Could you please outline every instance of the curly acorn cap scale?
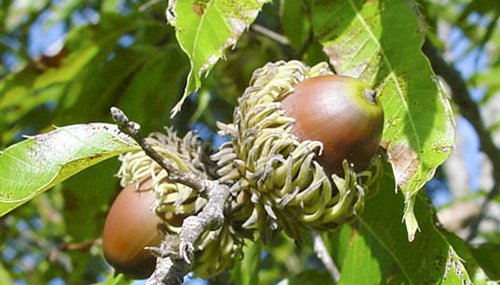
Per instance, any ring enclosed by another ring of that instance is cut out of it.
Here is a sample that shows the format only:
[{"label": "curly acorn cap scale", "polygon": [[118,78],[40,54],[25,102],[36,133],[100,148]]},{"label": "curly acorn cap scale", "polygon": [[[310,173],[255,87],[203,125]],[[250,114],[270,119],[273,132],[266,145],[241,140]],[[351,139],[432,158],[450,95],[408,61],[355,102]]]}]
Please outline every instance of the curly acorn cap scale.
[{"label": "curly acorn cap scale", "polygon": [[307,79],[299,83],[294,87],[294,91],[281,102],[281,108],[285,111],[285,115],[295,119],[292,129],[292,133],[297,136],[299,140],[315,140],[323,143],[323,153],[316,159],[328,172],[343,176],[342,163],[345,158],[358,171],[366,169],[370,161],[376,153],[381,139],[384,118],[382,109],[375,98],[375,93],[363,82],[354,78],[340,75],[325,75]]},{"label": "curly acorn cap scale", "polygon": [[231,184],[233,192],[244,191],[249,193],[254,209],[242,226],[249,228],[258,227],[262,238],[267,241],[279,228],[298,241],[302,238],[301,229],[331,230],[353,220],[361,214],[366,196],[374,192],[377,187],[371,187],[379,174],[379,156],[375,156],[380,140],[383,122],[382,108],[377,103],[373,93],[367,85],[361,81],[350,77],[335,75],[329,70],[327,62],[310,67],[299,61],[269,63],[254,72],[249,86],[238,100],[239,104],[235,109],[233,122],[229,124],[219,124],[220,131],[232,139],[211,157],[217,162],[220,181]]}]

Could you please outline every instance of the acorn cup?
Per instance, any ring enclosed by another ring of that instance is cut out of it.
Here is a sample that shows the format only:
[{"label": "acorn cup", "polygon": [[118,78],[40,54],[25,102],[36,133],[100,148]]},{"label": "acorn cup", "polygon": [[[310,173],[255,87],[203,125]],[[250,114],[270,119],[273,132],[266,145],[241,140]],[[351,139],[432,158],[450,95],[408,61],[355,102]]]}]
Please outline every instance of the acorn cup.
[{"label": "acorn cup", "polygon": [[376,154],[379,145],[383,127],[383,113],[373,91],[364,83],[357,79],[332,74],[325,62],[309,68],[299,61],[281,62],[269,63],[254,72],[249,86],[239,100],[239,106],[234,110],[233,124],[219,124],[220,133],[231,137],[212,158],[217,163],[220,180],[231,185],[234,192],[247,192],[254,209],[244,223],[244,227],[258,226],[262,238],[266,240],[280,228],[293,238],[300,241],[300,231],[305,228],[320,230],[329,230],[352,221],[362,213],[365,196],[375,191],[372,186],[380,171],[380,158]]},{"label": "acorn cup", "polygon": [[[153,273],[157,258],[150,248],[159,247],[162,241],[171,242],[167,247],[172,248],[177,248],[175,235],[179,233],[184,219],[201,211],[207,202],[196,190],[179,183],[172,183],[166,170],[161,167],[142,151],[125,153],[119,158],[122,162],[118,175],[124,188],[119,194],[113,203],[106,219],[103,234],[103,250],[106,260],[118,271],[133,279],[143,279],[148,277]],[[158,133],[153,133],[146,139],[156,151],[165,156],[179,171],[194,173],[202,178],[211,179],[213,163],[209,161],[208,153],[197,136],[189,133],[181,140],[171,129],[167,129],[166,134]],[[196,275],[204,278],[208,278],[221,272],[229,266],[241,252],[243,238],[232,227],[231,223],[227,222],[218,229],[206,233],[196,245],[196,257],[193,269]],[[217,247],[224,250],[212,250]]]}]

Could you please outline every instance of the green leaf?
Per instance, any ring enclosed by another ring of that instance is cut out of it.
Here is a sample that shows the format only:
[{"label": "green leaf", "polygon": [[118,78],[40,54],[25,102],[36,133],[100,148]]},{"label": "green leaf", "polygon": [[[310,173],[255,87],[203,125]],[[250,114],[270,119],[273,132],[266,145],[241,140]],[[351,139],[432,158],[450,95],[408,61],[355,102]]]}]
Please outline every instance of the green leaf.
[{"label": "green leaf", "polygon": [[170,0],[167,12],[167,18],[170,24],[175,27],[177,40],[184,52],[188,55],[191,65],[191,70],[188,76],[186,86],[183,97],[172,110],[172,115],[174,115],[179,111],[184,100],[190,93],[199,89],[201,85],[201,78],[207,74],[215,64],[223,55],[225,49],[235,45],[238,39],[243,32],[254,20],[262,7],[268,0],[207,0],[185,1],[174,1]]},{"label": "green leaf", "polygon": [[358,221],[351,225],[344,225],[338,233],[329,234],[330,251],[341,272],[340,284],[436,284],[441,283],[454,276],[465,282],[471,282],[462,260],[468,260],[458,255],[458,251],[448,242],[448,238],[435,226],[434,215],[434,210],[423,194],[418,194],[415,205],[415,212],[419,220],[424,233],[412,242],[407,241],[405,227],[400,223],[404,204],[404,200],[401,194],[396,194],[392,192],[394,182],[390,170],[390,166],[387,165],[382,179],[379,186],[379,193],[367,200],[363,214]]},{"label": "green leaf", "polygon": [[11,285],[15,284],[15,283],[8,270],[4,267],[2,263],[0,263],[0,283],[6,285]]},{"label": "green leaf", "polygon": [[500,76],[500,63],[495,65],[488,69],[478,73],[474,74],[469,81],[474,87],[487,88],[487,93],[481,101],[481,104],[486,104],[491,99],[498,94],[498,90],[500,90],[500,83],[498,79]]},{"label": "green leaf", "polygon": [[447,284],[451,285],[460,284],[472,284],[471,277],[467,271],[464,263],[460,256],[458,256],[454,249],[450,247],[450,249],[446,263],[446,268],[440,284]]},{"label": "green leaf", "polygon": [[120,2],[119,0],[103,0],[101,6],[101,11],[111,13],[115,13],[119,12]]},{"label": "green leaf", "polygon": [[295,1],[286,1],[282,2],[282,6],[280,10],[280,16],[285,36],[286,36],[293,48],[300,50],[308,39],[310,33],[312,33],[311,29],[311,25],[307,14],[305,9],[306,5],[303,0],[297,0]]},{"label": "green leaf", "polygon": [[182,51],[178,48],[174,48],[170,46],[166,50],[164,47],[152,50],[146,53],[147,60],[131,79],[118,104],[125,112],[128,116],[141,123],[141,128],[145,133],[151,131],[156,131],[173,122],[168,122],[168,113],[175,104],[182,90],[182,81],[187,73],[187,62],[183,57]]},{"label": "green leaf", "polygon": [[99,238],[101,236],[104,223],[104,219],[117,189],[121,189],[118,185],[120,180],[115,177],[120,164],[117,159],[109,159],[82,171],[65,181],[62,186],[62,194],[64,198],[64,209],[61,211],[65,221],[66,229],[65,233],[72,237],[72,242],[82,242]]},{"label": "green leaf", "polygon": [[[291,285],[314,284],[317,285],[331,285],[332,283],[332,277],[326,272],[313,269],[309,269],[289,278],[288,279],[288,284]],[[357,283],[353,283],[351,284],[355,284]]]},{"label": "green leaf", "polygon": [[490,279],[496,281],[500,281],[500,244],[485,243],[472,248],[472,253],[483,270]]},{"label": "green leaf", "polygon": [[478,267],[478,263],[474,256],[473,257],[472,249],[467,242],[456,235],[443,229],[440,229],[441,234],[452,247],[454,251],[459,257],[465,267],[465,270],[472,275],[476,271]]},{"label": "green leaf", "polygon": [[[118,92],[137,69],[148,60],[151,55],[152,48],[130,48],[128,49],[119,49],[114,52],[112,58],[96,66],[90,66],[83,71],[68,85],[68,89],[63,100],[61,100],[61,112],[60,116],[63,117],[62,124],[66,124],[84,121],[88,121],[102,118],[102,114],[110,114],[106,111],[116,102],[116,98],[112,95],[121,93]],[[91,108],[82,108],[82,106],[91,106]]]},{"label": "green leaf", "polygon": [[0,217],[3,215],[80,171],[99,162],[122,153],[139,148],[131,139],[120,132],[115,125],[95,123],[68,126],[56,129],[52,132],[31,137],[6,149],[0,156]]},{"label": "green leaf", "polygon": [[125,33],[138,26],[137,23],[122,16],[112,15],[103,15],[99,25],[88,25],[76,28],[69,32],[65,41],[64,46],[60,52],[61,61],[60,66],[56,66],[40,70],[40,68],[33,65],[27,65],[24,69],[17,73],[10,74],[4,81],[0,82],[0,108],[5,108],[11,105],[30,100],[24,96],[32,95],[37,91],[51,86],[57,84],[65,83],[74,79],[76,75],[96,57],[100,53],[105,53],[101,56],[106,57],[111,49],[116,45],[116,40]]},{"label": "green leaf", "polygon": [[395,174],[395,178],[405,197],[405,219],[409,240],[413,240],[418,227],[413,209],[417,193],[428,180],[432,178],[437,167],[447,159],[454,145],[454,122],[448,99],[421,50],[424,38],[416,14],[408,1],[379,1],[344,0],[340,1],[313,1],[313,26],[315,33],[322,43],[331,63],[338,73],[359,78],[373,86],[377,91],[385,113],[384,130],[382,144],[386,149]]},{"label": "green leaf", "polygon": [[115,274],[113,271],[106,276],[106,279],[98,283],[94,283],[93,285],[126,285],[131,284],[135,281],[125,278],[126,277],[122,274]]},{"label": "green leaf", "polygon": [[235,284],[248,285],[259,284],[259,271],[261,268],[261,251],[262,247],[260,242],[256,242],[246,245],[243,249],[243,258],[235,265],[231,271],[231,279]]}]

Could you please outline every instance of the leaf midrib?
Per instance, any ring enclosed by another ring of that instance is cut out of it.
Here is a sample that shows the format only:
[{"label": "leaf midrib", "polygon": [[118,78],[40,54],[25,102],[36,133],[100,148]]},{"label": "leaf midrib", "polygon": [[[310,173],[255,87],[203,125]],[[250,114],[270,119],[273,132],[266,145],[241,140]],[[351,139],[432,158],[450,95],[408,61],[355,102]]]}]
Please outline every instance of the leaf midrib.
[{"label": "leaf midrib", "polygon": [[369,35],[372,39],[379,50],[386,65],[387,65],[390,72],[388,77],[393,80],[395,84],[397,89],[397,93],[401,100],[405,110],[408,115],[409,121],[416,141],[417,147],[417,157],[420,157],[419,153],[422,148],[422,144],[421,144],[415,124],[414,119],[409,111],[408,103],[406,102],[404,94],[395,74],[394,74],[392,65],[389,60],[376,37],[373,33],[369,26],[365,21],[363,17],[360,15],[360,11],[356,9],[356,7],[352,1],[353,0],[349,0],[348,2],[355,13],[358,19],[366,30]]}]

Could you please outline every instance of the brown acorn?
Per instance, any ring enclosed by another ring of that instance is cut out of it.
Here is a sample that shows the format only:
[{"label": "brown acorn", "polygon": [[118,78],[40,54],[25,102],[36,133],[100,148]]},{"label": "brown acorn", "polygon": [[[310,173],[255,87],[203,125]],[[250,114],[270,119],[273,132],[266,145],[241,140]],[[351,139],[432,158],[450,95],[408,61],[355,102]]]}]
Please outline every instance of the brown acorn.
[{"label": "brown acorn", "polygon": [[306,79],[294,86],[294,92],[287,96],[281,103],[281,108],[285,111],[285,115],[295,119],[292,129],[292,133],[297,136],[299,140],[315,140],[323,143],[323,152],[317,159],[328,172],[343,176],[342,163],[345,158],[358,171],[366,169],[369,163],[376,153],[381,139],[384,118],[382,109],[375,98],[375,92],[368,87],[364,82],[351,77],[331,74]]},{"label": "brown acorn", "polygon": [[164,237],[164,232],[162,219],[152,210],[152,206],[155,201],[155,195],[152,189],[152,179],[142,180],[137,187],[135,183],[127,185],[119,194],[116,198],[111,207],[106,220],[103,233],[103,250],[106,260],[118,271],[133,279],[143,279],[149,277],[154,271],[156,258],[146,247],[154,247],[159,245]]}]

